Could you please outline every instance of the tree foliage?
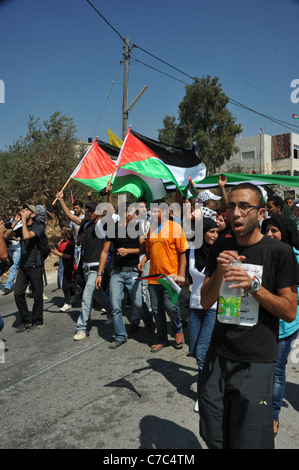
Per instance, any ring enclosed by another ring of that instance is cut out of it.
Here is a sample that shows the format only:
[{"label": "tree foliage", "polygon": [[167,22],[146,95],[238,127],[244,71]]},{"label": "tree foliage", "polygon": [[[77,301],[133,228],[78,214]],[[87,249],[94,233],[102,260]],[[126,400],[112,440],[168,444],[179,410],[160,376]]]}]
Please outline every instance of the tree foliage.
[{"label": "tree foliage", "polygon": [[[62,188],[77,165],[85,152],[81,150],[75,135],[76,129],[72,118],[63,115],[59,112],[55,112],[49,119],[42,123],[31,115],[28,124],[28,131],[25,137],[21,137],[4,151],[0,151],[0,215],[4,218],[12,207],[20,206],[24,203],[43,204],[50,210],[56,193]],[[82,195],[86,199],[87,188],[83,188],[79,183],[71,181],[67,188],[68,192],[71,188],[78,199]]]},{"label": "tree foliage", "polygon": [[208,172],[215,173],[217,168],[236,151],[235,142],[236,136],[242,132],[242,128],[241,124],[236,124],[235,119],[227,108],[229,100],[223,92],[217,77],[212,78],[209,76],[200,78],[196,78],[192,85],[187,85],[185,95],[182,101],[179,105],[178,118],[178,123],[175,118],[168,115],[164,118],[163,123],[164,127],[158,130],[159,134],[159,141],[171,145],[185,147],[190,147],[197,140],[200,159],[206,164]]}]

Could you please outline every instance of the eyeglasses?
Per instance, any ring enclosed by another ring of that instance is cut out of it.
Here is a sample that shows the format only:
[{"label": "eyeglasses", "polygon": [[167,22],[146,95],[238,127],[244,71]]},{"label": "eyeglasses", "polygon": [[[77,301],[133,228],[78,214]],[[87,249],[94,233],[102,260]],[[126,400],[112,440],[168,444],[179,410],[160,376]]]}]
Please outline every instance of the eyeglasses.
[{"label": "eyeglasses", "polygon": [[261,206],[253,205],[251,205],[245,202],[240,202],[239,204],[233,203],[229,203],[227,206],[227,211],[230,212],[234,212],[237,206],[242,216],[246,216],[251,209],[253,208],[257,208],[257,209],[261,208]]}]

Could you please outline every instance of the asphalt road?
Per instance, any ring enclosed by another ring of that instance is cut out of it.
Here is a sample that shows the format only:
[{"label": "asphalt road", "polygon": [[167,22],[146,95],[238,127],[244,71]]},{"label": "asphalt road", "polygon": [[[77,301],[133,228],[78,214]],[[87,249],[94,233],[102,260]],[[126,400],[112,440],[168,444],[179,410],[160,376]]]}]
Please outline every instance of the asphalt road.
[{"label": "asphalt road", "polygon": [[[78,343],[72,340],[80,310],[79,306],[66,313],[61,313],[58,309],[63,303],[62,291],[56,288],[55,275],[49,275],[45,293],[50,298],[44,305],[44,328],[34,332],[15,333],[15,328],[19,321],[13,295],[0,296],[0,312],[6,324],[0,335],[5,351],[0,364],[1,378],[0,396],[1,410],[0,449],[106,449],[130,450],[145,449],[157,452],[158,449],[168,449],[175,453],[183,450],[196,453],[206,447],[199,435],[199,415],[192,410],[196,394],[197,366],[194,359],[188,356],[188,346],[184,345],[183,350],[176,350],[171,340],[170,346],[155,354],[151,353],[149,347],[154,342],[155,334],[147,335],[143,324],[129,339],[127,343],[115,350],[110,350],[109,345],[113,340],[112,326],[103,324],[107,317],[97,310],[92,310],[92,327],[90,337]],[[293,354],[294,361],[289,361],[287,368],[287,383],[285,397],[281,413],[279,433],[276,439],[276,449],[298,449],[299,373],[299,354]],[[185,328],[185,338],[188,343],[188,328]],[[32,306],[32,299],[28,298],[28,304]]]}]

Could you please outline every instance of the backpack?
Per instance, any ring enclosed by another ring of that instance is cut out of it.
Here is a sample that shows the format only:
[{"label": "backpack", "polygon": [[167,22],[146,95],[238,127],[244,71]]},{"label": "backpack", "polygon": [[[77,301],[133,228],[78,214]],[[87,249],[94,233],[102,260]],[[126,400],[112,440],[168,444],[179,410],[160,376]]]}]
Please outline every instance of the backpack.
[{"label": "backpack", "polygon": [[0,262],[0,276],[1,276],[7,272],[14,263],[14,262],[11,256],[8,253],[8,258],[4,261]]},{"label": "backpack", "polygon": [[43,233],[40,238],[40,245],[39,247],[41,251],[42,261],[44,262],[51,252],[51,248],[49,244],[47,235],[44,233]]}]

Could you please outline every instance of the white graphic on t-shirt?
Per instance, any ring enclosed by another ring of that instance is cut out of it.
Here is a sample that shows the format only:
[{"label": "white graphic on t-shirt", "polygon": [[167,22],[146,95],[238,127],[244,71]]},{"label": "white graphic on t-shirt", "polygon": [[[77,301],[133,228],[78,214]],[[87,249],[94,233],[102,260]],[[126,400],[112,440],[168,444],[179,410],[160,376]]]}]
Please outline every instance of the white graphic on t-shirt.
[{"label": "white graphic on t-shirt", "polygon": [[[250,293],[245,292],[241,299],[240,321],[239,326],[252,326],[257,324],[258,320],[259,304]],[[243,267],[252,279],[254,276],[259,279],[261,285],[263,270],[263,265],[257,265],[242,263],[242,269]]]}]

